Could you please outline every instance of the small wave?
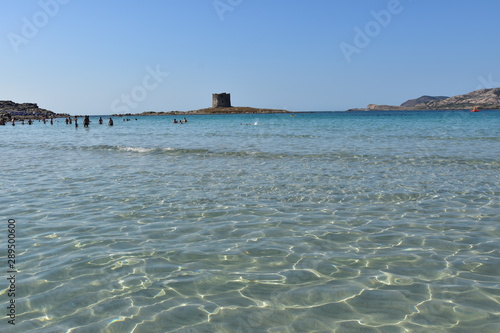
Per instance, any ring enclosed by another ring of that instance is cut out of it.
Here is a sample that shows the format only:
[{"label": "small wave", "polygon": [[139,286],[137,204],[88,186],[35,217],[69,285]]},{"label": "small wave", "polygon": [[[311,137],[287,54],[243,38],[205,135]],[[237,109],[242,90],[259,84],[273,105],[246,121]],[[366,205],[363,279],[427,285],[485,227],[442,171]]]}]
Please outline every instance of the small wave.
[{"label": "small wave", "polygon": [[203,149],[204,148],[184,148],[162,147],[160,148],[123,146],[105,145],[97,145],[91,146],[83,147],[84,150],[91,151],[111,151],[142,155],[174,155],[172,156],[185,155],[221,157],[228,156],[244,157],[248,156],[252,157],[271,158],[282,158],[288,156],[287,154],[276,154],[256,151],[248,150],[236,150],[232,151]]},{"label": "small wave", "polygon": [[205,149],[182,149],[170,147],[153,148],[141,147],[120,146],[104,145],[97,145],[95,146],[85,147],[85,150],[97,150],[97,151],[101,150],[127,152],[141,154],[164,154],[187,153],[208,153],[209,151]]},{"label": "small wave", "polygon": [[153,153],[175,151],[176,149],[171,147],[157,148],[135,147],[123,146],[101,145],[94,145],[96,146],[92,146],[84,147],[85,150],[91,150],[89,151],[95,150],[100,151],[98,150],[117,151],[129,152],[138,153]]},{"label": "small wave", "polygon": [[133,147],[118,147],[119,152],[120,151],[124,151],[142,153],[147,153],[151,152],[155,150],[154,148]]}]

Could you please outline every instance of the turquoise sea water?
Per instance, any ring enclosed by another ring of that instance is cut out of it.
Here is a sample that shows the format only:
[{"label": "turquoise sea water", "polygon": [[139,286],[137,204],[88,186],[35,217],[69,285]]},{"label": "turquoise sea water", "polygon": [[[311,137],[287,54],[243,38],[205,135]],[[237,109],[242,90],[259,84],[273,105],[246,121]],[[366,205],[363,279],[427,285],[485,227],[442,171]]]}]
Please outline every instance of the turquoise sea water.
[{"label": "turquoise sea water", "polygon": [[500,110],[473,113],[461,111],[418,112],[372,112],[257,115],[189,116],[187,124],[171,124],[172,117],[132,117],[130,122],[115,117],[115,126],[98,125],[94,116],[89,129],[67,125],[61,119],[53,125],[36,122],[32,125],[0,126],[1,179],[0,214],[2,223],[0,305],[8,313],[7,220],[16,219],[16,324],[14,328],[1,313],[0,331],[7,332],[414,332],[500,332]]}]

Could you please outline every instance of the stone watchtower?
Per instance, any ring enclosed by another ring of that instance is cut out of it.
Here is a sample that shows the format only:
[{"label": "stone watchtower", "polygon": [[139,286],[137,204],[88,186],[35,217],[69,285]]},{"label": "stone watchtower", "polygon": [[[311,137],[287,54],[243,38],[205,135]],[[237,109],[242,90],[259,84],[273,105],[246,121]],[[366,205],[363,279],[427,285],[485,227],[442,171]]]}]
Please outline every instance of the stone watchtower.
[{"label": "stone watchtower", "polygon": [[212,106],[213,108],[222,107],[231,107],[230,94],[228,93],[222,93],[218,94],[212,94]]}]

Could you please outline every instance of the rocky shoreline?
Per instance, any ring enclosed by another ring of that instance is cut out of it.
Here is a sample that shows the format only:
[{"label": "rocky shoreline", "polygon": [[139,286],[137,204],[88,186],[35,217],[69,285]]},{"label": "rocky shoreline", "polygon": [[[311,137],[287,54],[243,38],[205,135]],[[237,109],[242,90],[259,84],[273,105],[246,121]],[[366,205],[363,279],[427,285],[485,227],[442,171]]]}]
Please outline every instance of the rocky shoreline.
[{"label": "rocky shoreline", "polygon": [[41,108],[35,103],[16,103],[12,101],[0,101],[0,120],[5,122],[15,120],[26,120],[30,119],[35,120],[42,119],[63,118],[69,117],[69,114],[61,114],[45,109]]},{"label": "rocky shoreline", "polygon": [[482,109],[500,109],[500,88],[491,88],[487,89],[481,89],[466,94],[453,96],[454,97],[438,96],[423,96],[419,98],[410,100],[405,102],[399,106],[387,105],[370,104],[365,108],[357,108],[346,110],[349,111],[364,111],[407,110],[409,111],[414,110],[469,110],[475,107]]}]

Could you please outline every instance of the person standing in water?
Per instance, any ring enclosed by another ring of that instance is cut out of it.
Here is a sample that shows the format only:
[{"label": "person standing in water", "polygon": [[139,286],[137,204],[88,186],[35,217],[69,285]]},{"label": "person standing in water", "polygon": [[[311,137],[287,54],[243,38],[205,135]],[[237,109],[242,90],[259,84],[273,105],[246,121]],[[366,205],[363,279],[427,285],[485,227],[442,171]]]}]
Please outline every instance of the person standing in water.
[{"label": "person standing in water", "polygon": [[85,116],[84,121],[84,127],[88,128],[90,123],[90,121],[89,116]]},{"label": "person standing in water", "polygon": [[113,122],[112,118],[109,118],[108,124],[109,126],[113,126]]}]

